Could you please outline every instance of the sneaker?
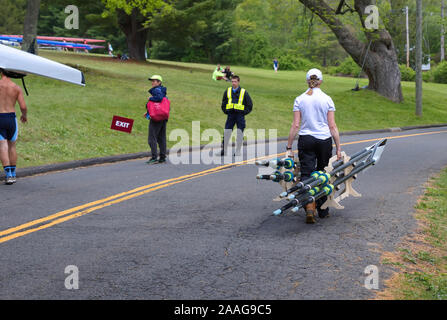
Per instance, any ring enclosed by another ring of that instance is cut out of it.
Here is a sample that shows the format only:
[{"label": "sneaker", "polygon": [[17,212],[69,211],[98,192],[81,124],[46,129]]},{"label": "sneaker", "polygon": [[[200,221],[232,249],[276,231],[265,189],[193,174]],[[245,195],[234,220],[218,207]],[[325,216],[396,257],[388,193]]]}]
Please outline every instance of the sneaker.
[{"label": "sneaker", "polygon": [[158,160],[158,163],[162,164],[160,163],[166,163],[166,158],[161,158]]},{"label": "sneaker", "polygon": [[328,218],[330,216],[329,213],[329,208],[325,209],[318,209],[318,215],[320,219]]},{"label": "sneaker", "polygon": [[158,160],[155,158],[151,158],[150,160],[145,163],[150,164],[154,164],[158,163]]},{"label": "sneaker", "polygon": [[7,178],[6,176],[5,184],[8,185],[12,185],[14,182],[14,178],[12,176],[8,176]]},{"label": "sneaker", "polygon": [[16,176],[13,176],[12,178],[12,182],[13,184],[17,182],[17,180]]}]

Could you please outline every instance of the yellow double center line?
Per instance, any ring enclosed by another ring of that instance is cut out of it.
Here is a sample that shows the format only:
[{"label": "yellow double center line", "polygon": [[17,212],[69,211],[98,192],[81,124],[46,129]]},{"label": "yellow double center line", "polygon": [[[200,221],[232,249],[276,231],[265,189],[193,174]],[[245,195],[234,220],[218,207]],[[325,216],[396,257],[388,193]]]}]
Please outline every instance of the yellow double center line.
[{"label": "yellow double center line", "polygon": [[[109,206],[116,204],[165,188],[188,181],[236,167],[246,165],[258,160],[284,155],[285,153],[275,155],[271,155],[234,163],[227,164],[222,166],[191,174],[158,182],[105,198],[50,215],[15,227],[0,231],[0,244],[53,226],[82,216]],[[435,134],[447,132],[447,130],[440,131],[388,137],[385,139],[396,139]],[[349,145],[377,141],[386,138],[376,138],[372,139],[350,142],[341,145]]]},{"label": "yellow double center line", "polygon": [[179,177],[170,179],[144,186],[99,200],[56,213],[49,216],[26,223],[0,232],[0,244],[16,238],[21,237],[34,232],[48,228],[53,226],[82,216],[97,210],[116,204],[165,188],[201,177],[230,169],[234,167],[245,165],[254,161],[267,158],[267,156],[260,158],[228,164],[207,170]]}]

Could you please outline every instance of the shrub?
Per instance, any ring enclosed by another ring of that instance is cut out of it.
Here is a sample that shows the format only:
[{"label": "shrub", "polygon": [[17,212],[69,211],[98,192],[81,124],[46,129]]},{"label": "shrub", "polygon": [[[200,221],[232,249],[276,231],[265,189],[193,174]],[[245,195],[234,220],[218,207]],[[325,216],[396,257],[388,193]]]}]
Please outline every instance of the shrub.
[{"label": "shrub", "polygon": [[403,64],[399,65],[401,76],[401,81],[415,81],[416,72],[411,68]]},{"label": "shrub", "polygon": [[330,66],[326,68],[326,72],[324,72],[330,75],[336,75],[337,73],[337,67],[335,66]]},{"label": "shrub", "polygon": [[443,61],[433,70],[433,74],[434,82],[439,83],[447,83],[447,61]]},{"label": "shrub", "polygon": [[360,74],[361,69],[354,61],[351,57],[347,57],[341,64],[340,66],[336,67],[335,72],[338,74],[354,76],[358,76],[359,72]]},{"label": "shrub", "polygon": [[432,70],[423,72],[422,75],[423,81],[426,82],[434,82],[433,69]]},{"label": "shrub", "polygon": [[292,54],[287,54],[282,56],[281,56],[277,59],[279,59],[280,67],[281,70],[292,70],[307,71],[313,68],[322,68],[319,64],[311,62],[310,60],[296,56]]}]

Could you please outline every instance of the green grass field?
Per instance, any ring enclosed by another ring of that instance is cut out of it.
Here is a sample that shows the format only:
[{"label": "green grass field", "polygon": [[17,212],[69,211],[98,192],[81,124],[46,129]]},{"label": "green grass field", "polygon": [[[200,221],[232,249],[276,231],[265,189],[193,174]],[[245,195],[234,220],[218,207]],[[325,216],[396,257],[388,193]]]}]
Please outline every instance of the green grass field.
[{"label": "green grass field", "polygon": [[[26,98],[29,109],[29,124],[21,125],[18,147],[20,168],[30,166],[118,154],[148,151],[147,140],[148,121],[143,117],[150,87],[149,76],[153,74],[162,74],[172,106],[172,112],[168,127],[168,135],[171,130],[181,128],[191,131],[191,121],[201,121],[201,131],[210,128],[223,129],[225,117],[220,108],[222,96],[229,83],[212,81],[213,65],[155,61],[148,63],[121,62],[107,57],[69,53],[41,52],[42,56],[64,63],[77,66],[85,72],[87,86],[83,88],[44,78],[33,76],[26,77],[30,96]],[[322,89],[333,98],[337,108],[336,118],[340,131],[386,128],[413,125],[447,123],[447,85],[433,84],[424,84],[424,114],[422,118],[415,117],[414,83],[403,83],[404,103],[395,104],[371,91],[352,92],[356,79],[326,76]],[[282,71],[275,75],[274,71],[233,66],[232,70],[241,76],[243,86],[250,94],[254,102],[254,112],[247,117],[247,127],[254,129],[278,129],[278,136],[287,136],[293,116],[292,109],[294,99],[306,89],[305,72]],[[113,115],[136,119],[132,135],[111,131],[110,126]],[[362,80],[360,85],[366,85],[368,80]],[[208,142],[192,141],[196,144]],[[169,142],[170,147],[177,142]]]}]

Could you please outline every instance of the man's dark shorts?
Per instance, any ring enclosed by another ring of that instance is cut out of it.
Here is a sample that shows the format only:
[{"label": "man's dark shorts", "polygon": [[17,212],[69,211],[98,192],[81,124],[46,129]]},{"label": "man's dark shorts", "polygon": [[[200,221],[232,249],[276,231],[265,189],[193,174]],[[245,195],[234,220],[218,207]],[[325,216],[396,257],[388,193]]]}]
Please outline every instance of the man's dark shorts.
[{"label": "man's dark shorts", "polygon": [[0,141],[6,140],[9,141],[14,142],[17,140],[18,134],[18,125],[15,113],[0,113]]}]

